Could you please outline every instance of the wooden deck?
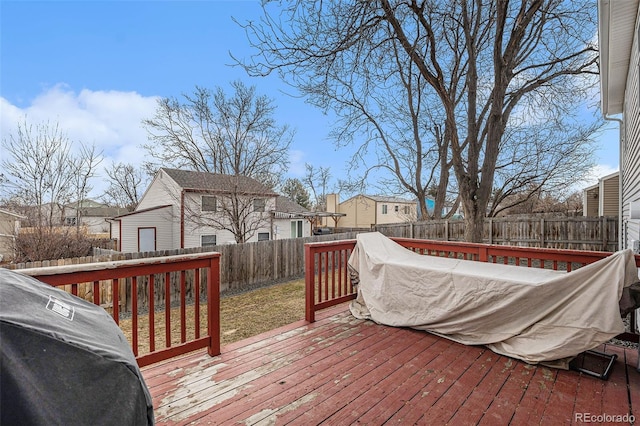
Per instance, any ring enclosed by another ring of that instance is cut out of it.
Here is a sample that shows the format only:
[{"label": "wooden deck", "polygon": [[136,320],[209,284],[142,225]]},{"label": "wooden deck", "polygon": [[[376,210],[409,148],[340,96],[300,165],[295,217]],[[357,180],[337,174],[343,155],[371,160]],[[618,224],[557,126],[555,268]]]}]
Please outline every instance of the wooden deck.
[{"label": "wooden deck", "polygon": [[636,371],[638,351],[610,345],[599,349],[619,355],[610,377],[605,381],[572,371],[564,371],[531,365],[496,354],[483,347],[466,346],[420,331],[382,326],[353,318],[343,304],[317,313],[315,323],[300,322],[223,347],[221,355],[211,358],[202,350],[143,368],[144,377],[153,397],[157,424],[290,424],[313,425],[322,423],[330,425],[427,424],[541,425],[595,423],[599,420],[628,420],[631,415],[640,418],[640,373]]}]

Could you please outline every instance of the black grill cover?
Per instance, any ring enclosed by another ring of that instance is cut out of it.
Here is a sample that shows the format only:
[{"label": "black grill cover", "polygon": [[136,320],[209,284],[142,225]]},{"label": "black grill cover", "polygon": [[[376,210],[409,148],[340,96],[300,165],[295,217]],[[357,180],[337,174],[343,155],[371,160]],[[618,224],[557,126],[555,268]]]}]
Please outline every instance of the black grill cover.
[{"label": "black grill cover", "polygon": [[0,425],[152,425],[154,421],[151,398],[128,342],[109,314],[100,307],[30,277],[0,267]]}]

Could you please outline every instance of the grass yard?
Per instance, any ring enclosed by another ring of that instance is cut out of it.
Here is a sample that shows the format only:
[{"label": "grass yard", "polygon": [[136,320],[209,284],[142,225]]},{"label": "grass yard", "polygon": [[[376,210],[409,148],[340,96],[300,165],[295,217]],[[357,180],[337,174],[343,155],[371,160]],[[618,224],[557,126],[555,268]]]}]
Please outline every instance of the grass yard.
[{"label": "grass yard", "polygon": [[[303,319],[305,312],[305,288],[304,279],[300,279],[221,298],[221,346]],[[138,321],[138,329],[139,337],[138,354],[144,354],[149,352],[148,315],[140,315]],[[179,308],[173,308],[170,313],[172,344],[178,344],[180,340],[180,313]],[[155,326],[156,344],[158,348],[165,339],[165,317],[164,312],[156,312],[154,320]],[[191,304],[187,309],[187,336],[194,336],[194,308]],[[119,325],[127,338],[131,343],[131,319],[122,319]],[[200,309],[201,329],[206,330],[206,303],[202,303]]]}]

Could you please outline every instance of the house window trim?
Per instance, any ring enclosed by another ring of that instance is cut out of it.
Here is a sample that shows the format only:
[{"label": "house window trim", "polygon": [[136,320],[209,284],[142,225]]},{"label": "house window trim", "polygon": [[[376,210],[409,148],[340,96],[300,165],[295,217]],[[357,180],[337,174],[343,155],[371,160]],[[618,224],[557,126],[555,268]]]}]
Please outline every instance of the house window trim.
[{"label": "house window trim", "polygon": [[[217,235],[215,234],[201,234],[200,237],[200,246],[203,247],[212,247],[217,245]],[[214,244],[204,244],[203,239],[205,237],[213,237],[215,241]]]},{"label": "house window trim", "polygon": [[[253,212],[256,213],[262,213],[266,211],[266,199],[264,198],[257,198],[253,199]],[[261,203],[263,205],[258,205]]]},{"label": "house window trim", "polygon": [[[202,195],[201,198],[201,211],[204,212],[217,212],[218,210],[218,197],[210,195]],[[214,204],[212,209],[207,208],[206,210],[205,208],[205,199],[212,199]]]}]

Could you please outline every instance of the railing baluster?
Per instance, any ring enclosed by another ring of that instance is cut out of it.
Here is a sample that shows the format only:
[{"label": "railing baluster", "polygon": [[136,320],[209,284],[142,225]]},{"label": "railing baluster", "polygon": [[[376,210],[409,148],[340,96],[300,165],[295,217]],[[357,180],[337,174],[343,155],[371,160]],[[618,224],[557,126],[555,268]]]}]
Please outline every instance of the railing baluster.
[{"label": "railing baluster", "polygon": [[155,274],[150,274],[149,277],[149,328],[149,340],[150,352],[155,352]]},{"label": "railing baluster", "polygon": [[186,271],[182,270],[184,271],[180,271],[180,312],[181,334],[181,343],[186,343],[186,279],[185,277]]},{"label": "railing baluster", "polygon": [[324,255],[324,260],[323,264],[324,268],[324,290],[325,296],[324,301],[329,300],[329,287],[328,283],[329,273],[329,252],[327,251],[323,253]]},{"label": "railing baluster", "polygon": [[165,276],[165,324],[165,341],[166,347],[172,347],[171,334],[171,286],[170,273],[166,271]]},{"label": "railing baluster", "polygon": [[119,281],[117,277],[112,280],[112,302],[113,306],[112,307],[113,317],[116,323],[119,324]]},{"label": "railing baluster", "polygon": [[337,269],[336,261],[336,257],[338,253],[339,252],[336,251],[332,252],[331,261],[331,297],[333,300],[336,296],[336,267]]},{"label": "railing baluster", "polygon": [[200,269],[196,268],[194,271],[194,289],[195,295],[194,299],[195,303],[194,307],[194,311],[195,319],[194,317],[195,331],[195,339],[198,339],[200,336]]},{"label": "railing baluster", "polygon": [[132,344],[134,355],[138,357],[138,306],[137,283],[137,277],[133,276],[131,283],[131,295],[132,305],[131,309],[132,319],[132,324],[131,328],[132,332]]},{"label": "railing baluster", "polygon": [[94,304],[99,306],[101,305],[100,290],[100,285],[99,281],[93,281],[93,302]]}]

